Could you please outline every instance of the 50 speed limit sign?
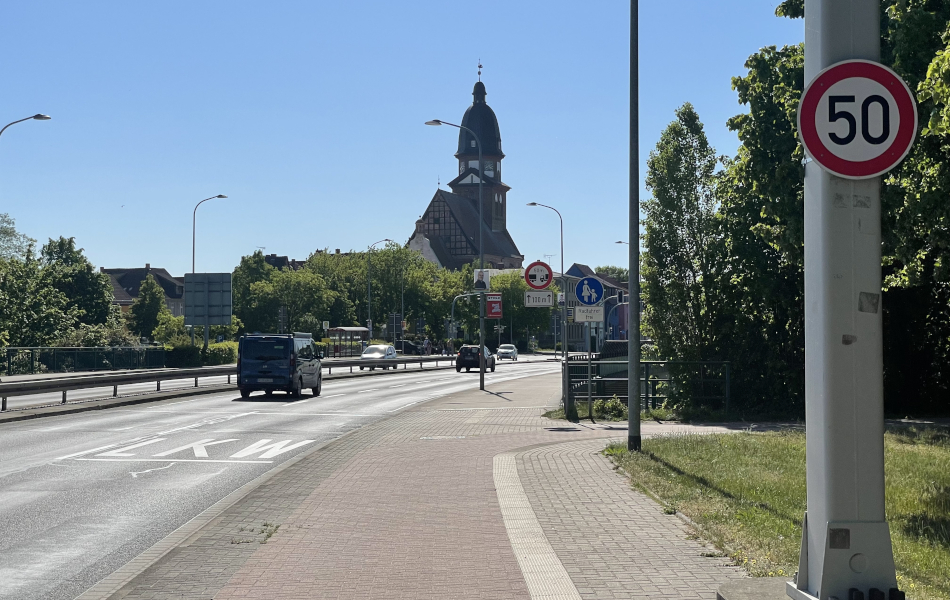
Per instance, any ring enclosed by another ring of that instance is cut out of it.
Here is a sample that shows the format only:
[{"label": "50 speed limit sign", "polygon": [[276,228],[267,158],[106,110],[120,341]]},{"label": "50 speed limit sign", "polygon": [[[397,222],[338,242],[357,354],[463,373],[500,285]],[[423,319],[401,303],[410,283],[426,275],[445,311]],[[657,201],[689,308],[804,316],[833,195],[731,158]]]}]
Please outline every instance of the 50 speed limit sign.
[{"label": "50 speed limit sign", "polygon": [[899,163],[911,149],[917,129],[917,113],[914,98],[906,83],[889,68],[874,62],[863,60],[849,60],[827,67],[807,86],[801,99],[798,116],[799,135],[807,154],[824,169],[840,177],[851,179],[871,178],[887,172]]}]

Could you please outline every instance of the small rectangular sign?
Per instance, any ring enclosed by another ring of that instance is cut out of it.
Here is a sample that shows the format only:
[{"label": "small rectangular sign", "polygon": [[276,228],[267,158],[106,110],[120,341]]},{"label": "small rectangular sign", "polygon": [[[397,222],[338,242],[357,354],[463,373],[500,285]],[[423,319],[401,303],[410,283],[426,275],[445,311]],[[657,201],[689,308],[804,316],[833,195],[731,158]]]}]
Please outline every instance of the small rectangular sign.
[{"label": "small rectangular sign", "polygon": [[184,307],[184,324],[193,326],[216,325],[231,325],[232,305],[231,273],[186,273],[184,279],[183,293]]},{"label": "small rectangular sign", "polygon": [[553,307],[553,292],[549,291],[525,291],[525,307]]},{"label": "small rectangular sign", "polygon": [[575,318],[575,322],[602,322],[604,319],[604,310],[603,306],[577,306],[574,308]]},{"label": "small rectangular sign", "polygon": [[486,318],[491,319],[500,319],[503,317],[502,306],[502,294],[493,293],[489,293],[485,295],[486,301]]}]

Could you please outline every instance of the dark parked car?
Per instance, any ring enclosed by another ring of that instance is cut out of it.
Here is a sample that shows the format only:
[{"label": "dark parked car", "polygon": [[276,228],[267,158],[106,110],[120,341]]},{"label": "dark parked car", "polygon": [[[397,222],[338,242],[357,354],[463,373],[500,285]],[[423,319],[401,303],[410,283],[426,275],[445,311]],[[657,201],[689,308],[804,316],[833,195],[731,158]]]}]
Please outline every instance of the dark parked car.
[{"label": "dark parked car", "polygon": [[397,351],[406,356],[411,355],[423,355],[423,349],[421,344],[417,344],[409,340],[399,340],[394,343],[394,345]]},{"label": "dark parked car", "polygon": [[[468,373],[472,368],[479,369],[480,365],[479,346],[475,345],[464,345],[459,350],[456,360],[456,369],[459,373],[463,367]],[[486,369],[495,372],[495,356],[491,353],[490,349],[486,347],[485,363]]]},{"label": "dark parked car", "polygon": [[260,390],[269,396],[274,390],[284,391],[294,397],[299,397],[303,388],[310,388],[314,396],[320,395],[322,385],[321,362],[323,357],[309,333],[295,333],[293,334],[251,334],[242,336],[239,341],[237,371],[240,394],[244,398],[250,397],[251,392]]}]

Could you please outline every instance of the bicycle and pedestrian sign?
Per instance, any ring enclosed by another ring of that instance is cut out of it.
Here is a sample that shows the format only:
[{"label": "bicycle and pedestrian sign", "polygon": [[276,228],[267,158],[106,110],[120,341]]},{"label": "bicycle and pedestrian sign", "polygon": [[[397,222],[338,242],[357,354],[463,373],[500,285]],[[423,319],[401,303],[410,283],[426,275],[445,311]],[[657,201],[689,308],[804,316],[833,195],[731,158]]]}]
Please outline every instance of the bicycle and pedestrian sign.
[{"label": "bicycle and pedestrian sign", "polygon": [[804,91],[800,104],[798,118],[799,136],[807,154],[825,170],[839,177],[850,179],[864,179],[878,176],[892,169],[906,156],[913,144],[917,126],[916,102],[908,86],[894,71],[880,64],[865,60],[847,60],[833,65],[820,72]]}]

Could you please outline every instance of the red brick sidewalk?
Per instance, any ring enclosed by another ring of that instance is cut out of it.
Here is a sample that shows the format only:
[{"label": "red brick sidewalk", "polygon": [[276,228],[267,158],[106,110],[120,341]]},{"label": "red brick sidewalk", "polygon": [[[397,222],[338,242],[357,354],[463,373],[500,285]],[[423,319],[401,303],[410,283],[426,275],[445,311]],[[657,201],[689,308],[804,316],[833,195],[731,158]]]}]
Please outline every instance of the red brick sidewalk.
[{"label": "red brick sidewalk", "polygon": [[[704,547],[688,538],[683,524],[630,487],[598,453],[609,437],[625,437],[625,429],[583,424],[571,428],[542,418],[539,406],[557,404],[559,378],[555,375],[503,382],[493,393],[473,391],[447,397],[354,432],[293,464],[256,489],[116,591],[104,582],[84,597],[223,599],[398,598],[714,598],[717,584],[742,575],[719,559],[703,558]],[[522,506],[516,518],[539,525],[537,539],[519,538],[502,506]],[[495,457],[508,456],[517,466],[502,483]],[[522,491],[524,505],[498,500],[503,487]],[[687,428],[644,424],[644,434]],[[536,571],[532,561],[546,562]],[[536,574],[526,579],[525,568]]]}]

